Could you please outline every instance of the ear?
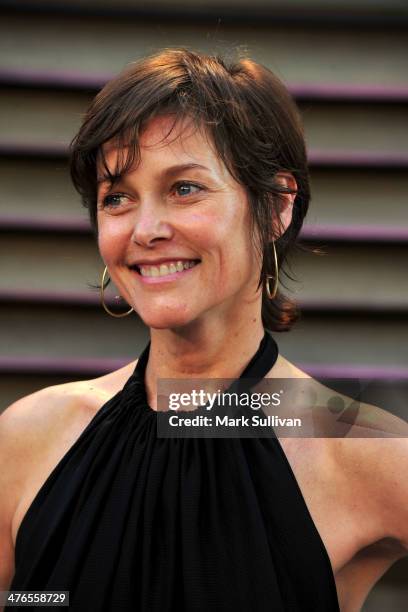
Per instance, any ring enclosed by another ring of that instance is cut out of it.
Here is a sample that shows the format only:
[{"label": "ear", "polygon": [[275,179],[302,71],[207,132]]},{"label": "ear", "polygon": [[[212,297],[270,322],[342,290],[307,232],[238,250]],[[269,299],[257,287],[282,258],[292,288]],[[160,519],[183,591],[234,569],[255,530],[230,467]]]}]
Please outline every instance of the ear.
[{"label": "ear", "polygon": [[297,192],[297,184],[295,178],[290,172],[277,172],[276,181],[282,186],[290,189],[295,193],[281,194],[277,201],[280,220],[280,224],[274,209],[273,213],[273,227],[271,240],[276,240],[285,232],[292,219],[293,207]]}]

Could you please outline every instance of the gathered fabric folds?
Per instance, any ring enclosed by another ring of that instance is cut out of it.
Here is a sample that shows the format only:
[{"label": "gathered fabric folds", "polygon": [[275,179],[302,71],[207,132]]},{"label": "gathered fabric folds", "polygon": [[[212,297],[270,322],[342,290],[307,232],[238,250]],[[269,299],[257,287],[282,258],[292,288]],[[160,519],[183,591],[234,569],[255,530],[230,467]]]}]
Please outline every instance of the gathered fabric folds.
[{"label": "gathered fabric folds", "polygon": [[[69,591],[69,609],[77,611],[208,612],[339,612],[339,607],[334,577],[329,557],[307,507],[293,472],[277,437],[241,438],[162,438],[157,435],[156,412],[148,405],[144,377],[150,346],[149,342],[122,390],[102,406],[41,487],[25,515],[17,534],[15,557],[16,571],[9,590]],[[278,358],[278,346],[267,331],[240,378],[262,379]]]}]

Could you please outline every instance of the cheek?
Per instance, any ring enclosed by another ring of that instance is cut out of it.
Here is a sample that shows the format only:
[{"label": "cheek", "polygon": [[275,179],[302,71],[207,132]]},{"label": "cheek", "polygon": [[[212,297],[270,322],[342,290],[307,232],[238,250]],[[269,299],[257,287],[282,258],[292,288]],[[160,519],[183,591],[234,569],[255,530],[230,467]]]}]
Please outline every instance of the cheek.
[{"label": "cheek", "polygon": [[218,278],[220,283],[225,286],[244,280],[248,280],[254,272],[255,260],[253,253],[253,247],[248,228],[242,214],[227,216],[215,215],[211,222],[206,226],[206,230],[201,229],[197,234],[197,240],[202,247],[204,252],[208,252],[219,272]]},{"label": "cheek", "polygon": [[107,263],[110,261],[114,261],[120,258],[126,248],[127,233],[121,228],[119,224],[111,225],[107,223],[101,223],[98,227],[98,245],[99,251],[102,257]]},{"label": "cheek", "polygon": [[179,227],[180,233],[194,248],[202,253],[213,253],[221,241],[223,234],[222,221],[221,223],[218,214],[210,214],[207,212],[202,214],[196,213],[188,215]]},{"label": "cheek", "polygon": [[100,232],[98,238],[98,246],[99,252],[103,260],[108,264],[114,259],[114,250],[111,246],[114,244],[112,240],[108,240],[106,234]]},{"label": "cheek", "polygon": [[206,202],[207,206],[200,211],[190,212],[182,222],[196,238],[198,242],[202,236],[203,244],[211,244],[215,245],[230,238],[242,232],[242,227],[245,222],[245,212],[242,201],[237,199],[232,195],[223,196],[221,199],[210,199]]},{"label": "cheek", "polygon": [[230,282],[235,285],[246,284],[250,283],[257,274],[258,266],[255,255],[252,241],[247,228],[236,229],[234,234],[231,233],[230,238],[227,242],[223,255],[223,259],[222,263]]}]

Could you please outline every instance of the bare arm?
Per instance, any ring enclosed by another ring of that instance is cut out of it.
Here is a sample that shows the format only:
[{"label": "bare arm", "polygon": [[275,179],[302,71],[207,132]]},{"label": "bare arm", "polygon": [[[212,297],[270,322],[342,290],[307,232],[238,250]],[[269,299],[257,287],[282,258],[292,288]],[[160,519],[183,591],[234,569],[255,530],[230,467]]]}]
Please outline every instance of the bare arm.
[{"label": "bare arm", "polygon": [[[48,387],[19,399],[3,411],[0,416],[0,564],[0,590],[8,590],[15,572],[14,544],[12,534],[12,526],[13,518],[23,491],[29,476],[29,465],[35,465],[35,458],[39,448],[44,447],[49,420],[50,409],[53,403],[49,400],[55,395],[55,387]],[[4,609],[0,603],[0,612]]]},{"label": "bare arm", "polygon": [[[92,381],[76,381],[47,387],[20,399],[9,406],[0,416],[0,590],[8,590],[15,571],[13,524],[23,494],[28,491],[32,494],[32,483],[44,481],[64,454],[75,441],[94,415],[96,410],[106,401],[106,392],[99,392]],[[4,611],[0,604],[0,612]]]},{"label": "bare arm", "polygon": [[342,460],[351,480],[356,475],[360,490],[364,492],[364,497],[367,502],[368,513],[367,520],[372,520],[377,526],[378,536],[392,540],[398,545],[401,552],[400,557],[408,555],[408,438],[401,437],[377,438],[356,437],[356,439],[347,438],[338,442],[343,447]]},{"label": "bare arm", "polygon": [[401,544],[405,551],[405,555],[408,555],[408,438],[395,438],[397,439],[382,441],[388,442],[388,446],[385,450],[383,457],[378,457],[379,486],[383,488],[383,508],[384,520],[391,530],[391,535]]},{"label": "bare arm", "polygon": [[[389,538],[400,545],[400,557],[408,555],[408,423],[400,418],[374,406],[368,405],[367,418],[366,423],[362,418],[360,427],[355,436],[361,440],[347,440],[356,443],[360,449],[360,455],[357,465],[366,466],[361,470],[368,486],[368,493],[373,501],[374,507],[385,538]],[[369,435],[376,436],[370,439]]]},{"label": "bare arm", "polygon": [[[0,416],[0,489],[1,493],[0,500],[0,591],[8,590],[15,571],[14,564],[14,549],[11,530],[14,513],[19,495],[18,486],[19,482],[17,449],[19,436],[19,413],[27,409],[32,402],[31,396],[27,396],[10,405]],[[5,609],[0,603],[0,612]]]},{"label": "bare arm", "polygon": [[[14,551],[11,533],[11,522],[10,515],[6,506],[7,495],[2,495],[2,500],[0,508],[0,591],[8,590],[14,573]],[[0,603],[0,612],[3,612],[4,608]]]}]

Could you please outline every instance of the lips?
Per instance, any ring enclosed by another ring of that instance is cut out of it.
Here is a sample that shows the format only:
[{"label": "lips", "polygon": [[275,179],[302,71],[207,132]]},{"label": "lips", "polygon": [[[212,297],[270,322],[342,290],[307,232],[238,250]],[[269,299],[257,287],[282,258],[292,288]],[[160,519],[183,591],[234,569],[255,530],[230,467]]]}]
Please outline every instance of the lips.
[{"label": "lips", "polygon": [[148,267],[152,266],[159,267],[163,264],[168,265],[171,263],[175,264],[180,261],[184,263],[185,262],[191,261],[197,264],[202,260],[198,259],[178,258],[176,259],[160,259],[154,262],[141,262],[138,264],[133,264],[129,266],[129,268],[135,270],[141,275],[140,267]]}]

